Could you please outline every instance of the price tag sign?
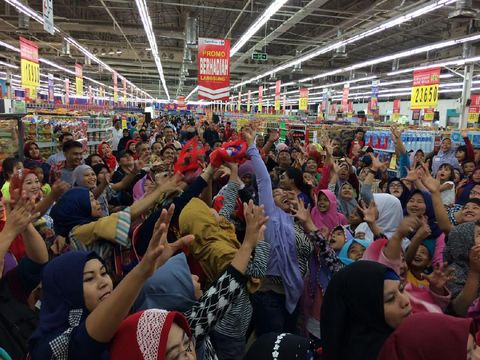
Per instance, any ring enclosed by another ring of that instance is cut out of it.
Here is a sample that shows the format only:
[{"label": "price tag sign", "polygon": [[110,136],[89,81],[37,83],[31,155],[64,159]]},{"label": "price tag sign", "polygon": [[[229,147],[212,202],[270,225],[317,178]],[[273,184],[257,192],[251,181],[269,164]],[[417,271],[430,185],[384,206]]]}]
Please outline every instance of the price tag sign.
[{"label": "price tag sign", "polygon": [[411,94],[411,109],[416,109],[435,108],[438,103],[440,76],[440,68],[431,68],[433,69],[419,70],[414,71],[414,76]]},{"label": "price tag sign", "polygon": [[424,112],[424,116],[423,120],[427,122],[427,121],[430,122],[434,120],[434,110],[432,109],[425,109]]},{"label": "price tag sign", "polygon": [[479,118],[480,113],[479,112],[473,113],[469,112],[468,117],[468,123],[477,123]]},{"label": "price tag sign", "polygon": [[40,84],[40,74],[38,56],[38,45],[20,36],[21,69],[21,83],[23,88],[29,89],[30,97],[34,98],[34,95],[36,95],[36,90]]},{"label": "price tag sign", "polygon": [[83,96],[83,68],[81,64],[76,64],[75,66],[75,70],[76,82],[75,81],[76,88],[75,86],[76,92],[76,96]]}]

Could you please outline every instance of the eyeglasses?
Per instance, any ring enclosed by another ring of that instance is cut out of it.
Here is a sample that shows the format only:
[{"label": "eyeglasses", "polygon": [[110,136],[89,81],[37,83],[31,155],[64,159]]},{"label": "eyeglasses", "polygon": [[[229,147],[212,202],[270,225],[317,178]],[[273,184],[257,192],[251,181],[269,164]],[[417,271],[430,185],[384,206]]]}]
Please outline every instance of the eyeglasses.
[{"label": "eyeglasses", "polygon": [[471,190],[470,193],[470,195],[477,196],[479,196],[480,194],[480,192],[474,191],[476,190]]},{"label": "eyeglasses", "polygon": [[389,185],[389,188],[402,188],[402,184],[398,183],[393,183]]}]

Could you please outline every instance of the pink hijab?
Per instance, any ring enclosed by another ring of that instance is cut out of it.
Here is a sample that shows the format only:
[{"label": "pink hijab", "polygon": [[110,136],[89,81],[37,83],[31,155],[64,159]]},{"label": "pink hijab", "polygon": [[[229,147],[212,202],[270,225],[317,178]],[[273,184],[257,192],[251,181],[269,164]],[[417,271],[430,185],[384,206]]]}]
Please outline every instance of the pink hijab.
[{"label": "pink hijab", "polygon": [[319,212],[317,205],[311,210],[311,214],[314,224],[320,229],[327,228],[329,233],[338,225],[348,225],[348,222],[344,215],[338,212],[337,211],[337,203],[335,194],[329,190],[324,189],[319,191],[317,198],[322,193],[326,196],[330,203],[329,210],[325,213]]}]

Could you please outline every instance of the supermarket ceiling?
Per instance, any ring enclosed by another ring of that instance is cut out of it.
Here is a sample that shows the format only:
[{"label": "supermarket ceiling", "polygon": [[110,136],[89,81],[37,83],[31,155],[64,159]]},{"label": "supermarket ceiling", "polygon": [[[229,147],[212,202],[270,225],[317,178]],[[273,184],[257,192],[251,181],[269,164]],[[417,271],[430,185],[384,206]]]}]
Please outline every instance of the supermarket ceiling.
[{"label": "supermarket ceiling", "polygon": [[[39,56],[71,70],[76,62],[84,65],[84,76],[111,85],[111,68],[158,99],[174,98],[179,95],[190,95],[191,100],[196,99],[197,49],[186,46],[194,37],[231,38],[232,47],[247,37],[246,41],[231,58],[231,75],[234,92],[258,89],[260,82],[270,89],[277,78],[292,85],[285,90],[298,89],[298,84],[320,88],[325,84],[354,80],[360,88],[364,77],[366,85],[373,75],[383,82],[411,79],[411,72],[396,74],[391,72],[431,63],[449,61],[450,65],[442,69],[445,84],[462,82],[463,64],[452,61],[464,56],[475,59],[475,51],[480,42],[475,36],[480,34],[479,17],[480,1],[456,0],[417,1],[405,0],[193,0],[54,0],[54,21],[58,31],[53,35],[46,33],[42,24],[34,19],[35,15],[41,20],[42,0],[4,0],[4,5],[0,10],[0,42],[18,47],[18,36],[23,35],[39,43]],[[268,20],[251,36],[246,36],[251,28],[273,3],[281,3]],[[0,61],[18,65],[20,55],[4,46],[0,46]],[[43,62],[40,68],[63,78],[70,75]],[[67,43],[64,38],[69,38],[100,60],[101,65],[85,56],[73,42]],[[34,15],[28,19],[17,11],[22,4],[29,11],[33,10]],[[253,52],[267,53],[267,60],[252,60]],[[151,18],[152,35],[145,26],[145,16]],[[157,60],[152,51],[152,41],[159,47]],[[410,85],[400,82],[389,87],[401,89]],[[441,45],[450,39],[461,39],[455,44]],[[458,93],[446,93],[441,96],[458,97]],[[464,53],[464,43],[473,47]],[[335,46],[344,40],[348,40],[345,46]],[[432,50],[424,47],[438,43]],[[393,19],[399,19],[395,26],[390,24]],[[409,54],[399,54],[408,50],[416,50]],[[410,13],[408,20],[400,17]],[[387,56],[381,61],[372,61]],[[389,24],[380,29],[381,24]],[[476,53],[480,57],[480,48]],[[304,61],[294,64],[299,59]]]}]

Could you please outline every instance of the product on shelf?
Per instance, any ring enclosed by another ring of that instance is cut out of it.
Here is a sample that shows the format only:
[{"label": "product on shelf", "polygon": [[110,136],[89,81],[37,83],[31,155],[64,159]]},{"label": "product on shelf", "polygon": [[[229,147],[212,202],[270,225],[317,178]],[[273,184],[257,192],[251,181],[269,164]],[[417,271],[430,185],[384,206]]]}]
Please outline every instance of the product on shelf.
[{"label": "product on shelf", "polygon": [[2,119],[0,122],[0,161],[13,154],[18,151],[18,126],[17,119]]}]

